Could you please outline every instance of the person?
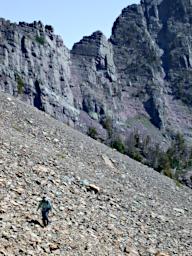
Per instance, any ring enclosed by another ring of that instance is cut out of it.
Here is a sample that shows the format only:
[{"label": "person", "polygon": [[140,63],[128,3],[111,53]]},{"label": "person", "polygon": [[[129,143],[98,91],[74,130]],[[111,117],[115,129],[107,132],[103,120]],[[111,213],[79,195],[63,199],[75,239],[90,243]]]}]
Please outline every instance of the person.
[{"label": "person", "polygon": [[45,197],[47,196],[43,196],[43,197],[38,206],[37,211],[41,208],[42,217],[43,225],[46,226],[50,223],[49,222],[48,215],[50,210],[52,210],[52,206],[50,200]]}]

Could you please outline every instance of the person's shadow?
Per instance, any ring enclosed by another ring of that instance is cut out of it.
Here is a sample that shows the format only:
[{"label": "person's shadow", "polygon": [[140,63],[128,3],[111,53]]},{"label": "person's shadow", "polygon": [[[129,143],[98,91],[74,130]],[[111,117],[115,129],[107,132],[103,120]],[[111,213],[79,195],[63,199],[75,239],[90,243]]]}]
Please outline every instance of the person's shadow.
[{"label": "person's shadow", "polygon": [[40,227],[44,227],[38,220],[32,219],[27,221],[29,224],[39,225]]}]

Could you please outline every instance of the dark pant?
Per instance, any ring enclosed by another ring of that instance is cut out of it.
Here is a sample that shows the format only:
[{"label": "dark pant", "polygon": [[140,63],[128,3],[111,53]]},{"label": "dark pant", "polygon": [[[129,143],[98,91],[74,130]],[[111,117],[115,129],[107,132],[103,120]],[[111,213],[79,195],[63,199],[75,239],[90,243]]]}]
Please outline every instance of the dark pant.
[{"label": "dark pant", "polygon": [[46,226],[49,224],[48,216],[49,210],[50,209],[44,209],[46,210],[42,210],[42,217],[43,225]]}]

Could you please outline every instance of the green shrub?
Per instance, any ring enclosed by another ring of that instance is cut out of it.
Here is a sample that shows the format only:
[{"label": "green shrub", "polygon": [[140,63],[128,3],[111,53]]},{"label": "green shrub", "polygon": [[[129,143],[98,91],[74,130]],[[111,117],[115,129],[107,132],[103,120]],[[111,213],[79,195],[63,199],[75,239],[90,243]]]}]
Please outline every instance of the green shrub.
[{"label": "green shrub", "polygon": [[185,143],[184,136],[179,133],[177,133],[174,138],[171,145],[167,151],[167,153],[170,163],[170,165],[172,169],[176,169],[178,170],[183,169],[189,160],[188,157],[190,157],[188,153],[189,149],[188,149],[186,144]]},{"label": "green shrub", "polygon": [[[183,135],[179,133],[175,134],[171,134],[172,136],[172,142],[169,148],[165,151],[157,144],[152,144],[151,138],[138,133],[138,131],[133,131],[125,142],[116,134],[116,136],[110,139],[106,144],[117,150],[121,153],[127,155],[132,158],[149,166],[155,170],[162,173],[171,179],[175,180],[177,186],[180,186],[179,178],[182,172],[188,168],[192,166],[192,147],[187,144],[184,139]],[[110,127],[108,122],[103,122],[103,127],[105,128]]]},{"label": "green shrub", "polygon": [[129,154],[130,157],[137,161],[142,162],[143,160],[143,158],[141,154],[139,153],[141,152],[139,152],[136,150],[132,152],[130,156]]},{"label": "green shrub", "polygon": [[115,139],[115,140],[111,142],[111,147],[116,149],[117,150],[121,153],[124,154],[125,152],[125,146],[122,140],[120,139],[122,138],[119,138]]},{"label": "green shrub", "polygon": [[106,117],[105,119],[101,121],[101,123],[104,129],[106,129],[108,133],[108,136],[111,137],[112,135],[113,125],[111,117]]},{"label": "green shrub", "polygon": [[42,36],[36,36],[35,41],[36,39],[36,42],[42,45],[46,44],[45,43],[45,38]]},{"label": "green shrub", "polygon": [[87,134],[89,136],[94,139],[97,139],[98,134],[96,128],[94,127],[89,127]]},{"label": "green shrub", "polygon": [[178,180],[175,180],[175,183],[177,187],[181,188],[182,187],[182,183]]},{"label": "green shrub", "polygon": [[24,90],[24,83],[22,79],[19,75],[16,75],[17,86],[18,94],[22,94]]},{"label": "green shrub", "polygon": [[165,169],[164,171],[163,169],[163,174],[168,177],[172,179],[174,178],[174,176],[171,170],[172,169]]},{"label": "green shrub", "polygon": [[[171,168],[170,159],[167,153],[165,152],[159,152],[158,157],[157,164],[158,165],[154,166],[154,163],[152,163],[152,167],[159,172],[163,171],[161,170],[166,170]],[[152,150],[152,154],[154,155],[154,153]],[[154,168],[155,166],[157,168]]]}]

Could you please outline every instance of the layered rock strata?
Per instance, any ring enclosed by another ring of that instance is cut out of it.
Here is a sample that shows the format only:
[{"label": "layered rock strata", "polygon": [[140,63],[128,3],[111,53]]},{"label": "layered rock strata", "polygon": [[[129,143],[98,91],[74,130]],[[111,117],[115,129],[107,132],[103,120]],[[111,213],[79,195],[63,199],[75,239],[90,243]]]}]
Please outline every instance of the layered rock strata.
[{"label": "layered rock strata", "polygon": [[180,131],[190,141],[192,135],[191,104],[191,66],[192,60],[191,51],[192,47],[191,42],[192,33],[191,29],[192,15],[191,1],[187,0],[179,0],[175,1],[167,0],[142,0],[139,5],[132,5],[125,8],[114,23],[110,39],[108,39],[99,31],[94,32],[91,36],[87,36],[73,46],[71,51],[65,47],[60,37],[55,35],[51,26],[44,26],[40,21],[29,24],[22,22],[15,24],[1,18],[0,23],[0,89],[18,97],[41,110],[62,121],[85,132],[91,127],[95,127],[100,137],[105,140],[107,136],[107,130],[101,125],[103,119],[110,118],[115,132],[124,136],[134,130],[138,130],[142,133],[147,133],[158,141],[165,142],[171,131]]}]

